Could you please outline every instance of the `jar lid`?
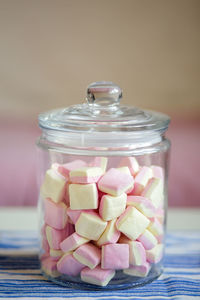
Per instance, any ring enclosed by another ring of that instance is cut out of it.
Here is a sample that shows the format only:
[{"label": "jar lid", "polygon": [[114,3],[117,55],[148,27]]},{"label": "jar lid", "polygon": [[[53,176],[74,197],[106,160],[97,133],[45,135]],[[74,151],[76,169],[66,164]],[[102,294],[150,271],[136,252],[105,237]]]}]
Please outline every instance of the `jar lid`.
[{"label": "jar lid", "polygon": [[102,139],[107,141],[112,140],[116,133],[120,138],[122,143],[129,138],[140,137],[140,139],[151,139],[155,133],[161,135],[168,127],[170,120],[168,116],[160,113],[147,110],[142,110],[135,107],[119,105],[122,98],[122,91],[119,86],[111,82],[101,81],[103,82],[94,82],[88,86],[87,91],[86,103],[71,106],[66,108],[58,109],[46,112],[39,115],[39,126],[43,129],[51,130],[59,132],[69,134],[74,137],[81,138],[82,139],[87,136],[90,140]]}]

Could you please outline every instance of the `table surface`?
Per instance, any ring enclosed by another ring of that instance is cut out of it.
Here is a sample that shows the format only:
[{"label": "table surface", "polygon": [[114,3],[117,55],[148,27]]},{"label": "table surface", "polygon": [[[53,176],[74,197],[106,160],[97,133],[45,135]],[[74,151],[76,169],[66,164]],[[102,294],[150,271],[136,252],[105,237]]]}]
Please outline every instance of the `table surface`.
[{"label": "table surface", "polygon": [[145,286],[134,289],[116,291],[90,291],[76,290],[56,285],[45,279],[41,274],[37,255],[38,249],[37,230],[38,226],[37,219],[37,213],[35,208],[2,208],[0,212],[0,298],[7,299],[60,299],[100,299],[104,300],[109,299],[135,299],[200,299],[200,210],[176,209],[170,209],[168,216],[168,232],[166,242],[166,251],[164,261],[164,273],[155,281]]}]

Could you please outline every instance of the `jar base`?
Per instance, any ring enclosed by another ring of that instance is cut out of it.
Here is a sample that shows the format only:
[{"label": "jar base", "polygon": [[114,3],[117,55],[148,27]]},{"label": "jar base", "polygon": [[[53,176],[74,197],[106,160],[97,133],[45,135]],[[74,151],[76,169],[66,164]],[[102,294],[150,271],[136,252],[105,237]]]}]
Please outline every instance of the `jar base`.
[{"label": "jar base", "polygon": [[154,265],[151,269],[147,277],[140,277],[130,276],[125,274],[121,271],[117,271],[115,277],[110,281],[108,285],[103,287],[91,284],[81,281],[80,276],[73,277],[73,281],[71,276],[63,275],[55,278],[50,276],[46,274],[43,270],[41,271],[44,277],[54,283],[70,288],[86,290],[121,290],[125,289],[136,288],[147,284],[150,283],[156,279],[162,274],[163,270],[162,266]]}]

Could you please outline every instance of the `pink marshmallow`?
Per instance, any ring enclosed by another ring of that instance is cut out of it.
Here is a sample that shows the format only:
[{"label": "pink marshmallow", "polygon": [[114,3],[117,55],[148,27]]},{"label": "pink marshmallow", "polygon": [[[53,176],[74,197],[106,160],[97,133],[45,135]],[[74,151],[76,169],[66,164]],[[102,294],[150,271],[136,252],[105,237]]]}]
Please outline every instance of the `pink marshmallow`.
[{"label": "pink marshmallow", "polygon": [[81,168],[81,167],[85,167],[87,165],[86,162],[85,162],[81,160],[74,160],[74,161],[61,165],[58,166],[58,169],[59,173],[63,175],[64,177],[69,178],[69,175],[70,171]]},{"label": "pink marshmallow", "polygon": [[87,266],[91,269],[93,269],[100,263],[101,259],[101,250],[97,247],[90,243],[88,243],[81,246],[73,252],[73,256],[81,263]]},{"label": "pink marshmallow", "polygon": [[63,257],[57,262],[57,268],[60,273],[65,274],[71,276],[77,276],[85,266],[75,259],[72,254],[68,253],[64,254],[66,255],[61,256]]},{"label": "pink marshmallow", "polygon": [[44,224],[41,229],[41,246],[45,253],[49,253],[50,248],[49,245],[46,235],[46,226],[48,225]]},{"label": "pink marshmallow", "polygon": [[157,240],[153,234],[148,230],[147,229],[136,239],[139,241],[140,241],[146,250],[150,250],[151,249],[157,245]]},{"label": "pink marshmallow", "polygon": [[153,177],[158,178],[162,180],[164,180],[164,171],[162,167],[158,166],[156,166],[152,165],[151,168],[153,172]]},{"label": "pink marshmallow", "polygon": [[118,196],[125,192],[128,192],[132,188],[134,184],[134,180],[132,176],[119,170],[115,168],[111,168],[102,176],[98,183],[98,187],[101,191],[109,194],[114,196]]},{"label": "pink marshmallow", "polygon": [[67,207],[63,202],[59,203],[56,203],[49,199],[49,198],[45,198],[47,199],[44,199],[44,220],[46,224],[57,229],[62,229],[66,226],[67,220]]},{"label": "pink marshmallow", "polygon": [[107,165],[107,163],[108,159],[105,157],[95,157],[92,162],[90,162],[89,166],[96,167],[100,167],[103,171],[105,173]]},{"label": "pink marshmallow", "polygon": [[60,243],[60,247],[63,252],[67,252],[72,251],[79,247],[79,246],[88,242],[89,242],[89,240],[79,235],[75,232],[72,234]]},{"label": "pink marshmallow", "polygon": [[138,173],[139,169],[139,165],[136,159],[137,158],[131,157],[126,157],[122,159],[119,165],[119,167],[127,166],[129,169],[132,175],[133,176],[134,176]]},{"label": "pink marshmallow", "polygon": [[69,223],[67,224],[68,234],[67,236],[69,236],[75,232],[75,226],[73,224]]},{"label": "pink marshmallow", "polygon": [[53,260],[51,257],[47,257],[41,260],[41,267],[44,272],[48,275],[53,277],[57,277],[60,276],[59,272],[57,270],[57,261]]},{"label": "pink marshmallow", "polygon": [[44,253],[49,253],[50,248],[49,245],[48,241],[45,235],[44,237],[43,235],[42,240],[42,249],[46,252]]},{"label": "pink marshmallow", "polygon": [[112,269],[114,270],[128,268],[129,266],[129,245],[125,244],[110,244],[102,246],[102,254],[101,267],[104,269]]},{"label": "pink marshmallow", "polygon": [[115,271],[113,270],[104,270],[99,267],[101,266],[97,266],[97,267],[91,270],[90,268],[86,267],[81,271],[81,279],[82,281],[96,285],[102,286],[106,286],[109,282],[114,276],[115,275]]},{"label": "pink marshmallow", "polygon": [[165,218],[164,209],[162,208],[158,208],[157,210],[156,208],[156,212],[155,215],[161,224],[163,224]]},{"label": "pink marshmallow", "polygon": [[60,244],[68,235],[68,229],[66,228],[62,230],[58,230],[53,228],[54,227],[46,226],[46,234],[47,238],[50,248],[57,250],[61,249],[60,248]]}]

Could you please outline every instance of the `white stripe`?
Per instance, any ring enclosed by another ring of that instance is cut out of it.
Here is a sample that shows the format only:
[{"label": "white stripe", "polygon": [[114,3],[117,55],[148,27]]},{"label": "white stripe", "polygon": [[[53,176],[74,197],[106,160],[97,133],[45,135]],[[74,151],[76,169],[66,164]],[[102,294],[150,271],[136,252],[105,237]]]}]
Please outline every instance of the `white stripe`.
[{"label": "white stripe", "polygon": [[0,247],[0,255],[5,256],[5,252],[6,254],[6,256],[33,256],[38,255],[39,251],[38,248],[35,248],[31,247],[33,248],[19,249],[1,249]]}]

